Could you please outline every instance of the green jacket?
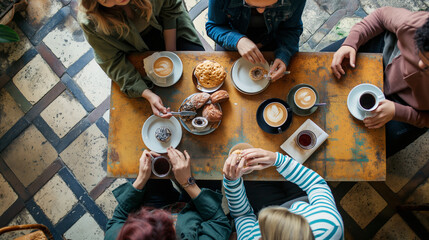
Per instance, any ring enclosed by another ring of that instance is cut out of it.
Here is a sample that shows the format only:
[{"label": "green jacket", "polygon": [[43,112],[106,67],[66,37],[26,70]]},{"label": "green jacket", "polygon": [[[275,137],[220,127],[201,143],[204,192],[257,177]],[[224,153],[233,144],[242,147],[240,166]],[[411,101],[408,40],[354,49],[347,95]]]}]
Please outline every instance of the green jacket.
[{"label": "green jacket", "polygon": [[[79,12],[78,17],[78,21],[82,28],[85,36],[89,44],[93,47],[95,55],[95,60],[111,79],[119,85],[122,91],[130,97],[140,97],[143,91],[153,84],[148,77],[142,77],[132,64],[126,59],[126,55],[132,52],[142,52],[150,50],[142,39],[136,27],[132,21],[128,19],[125,19],[130,28],[130,33],[120,38],[118,33],[114,33],[110,35],[106,35],[96,30],[96,25],[88,19],[85,13]],[[146,25],[150,25],[154,28],[162,31],[166,29],[176,29],[177,38],[182,38],[195,43],[201,44],[194,26],[188,14],[183,5],[181,0],[151,0],[153,12],[149,22],[145,22]]]},{"label": "green jacket", "polygon": [[[187,204],[183,210],[179,213],[176,225],[176,234],[178,239],[187,240],[216,240],[229,239],[231,232],[231,227],[228,219],[225,215],[221,207],[222,195],[211,190],[207,189],[203,189],[197,197]],[[145,189],[141,190],[136,189],[128,182],[113,190],[113,194],[118,202],[118,206],[116,207],[112,218],[107,222],[105,237],[106,240],[115,240],[125,222],[129,213],[137,210],[142,206]]]}]

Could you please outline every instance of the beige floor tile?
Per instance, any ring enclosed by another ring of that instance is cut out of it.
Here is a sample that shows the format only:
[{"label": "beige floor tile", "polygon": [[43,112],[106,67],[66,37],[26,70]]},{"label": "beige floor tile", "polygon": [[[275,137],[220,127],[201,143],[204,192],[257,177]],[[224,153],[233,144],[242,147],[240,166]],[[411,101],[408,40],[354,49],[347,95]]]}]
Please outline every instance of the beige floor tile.
[{"label": "beige floor tile", "polygon": [[54,225],[58,223],[73,207],[77,202],[76,197],[63,180],[57,173],[52,179],[41,188],[34,196],[34,200],[38,206],[39,206]]},{"label": "beige floor tile", "polygon": [[373,240],[382,240],[380,239],[389,240],[395,240],[400,239],[415,240],[419,239],[412,230],[402,219],[398,214],[395,214],[377,233],[374,237]]},{"label": "beige floor tile", "polygon": [[1,154],[6,163],[22,183],[26,187],[36,179],[58,156],[57,152],[39,131],[37,128],[31,125],[4,150]]},{"label": "beige floor tile", "polygon": [[89,192],[95,187],[97,183],[103,179],[106,175],[106,171],[103,169],[102,164],[104,158],[107,153],[107,140],[95,124],[94,124],[86,130],[71,144],[63,151],[60,155],[63,160],[72,171],[76,177],[87,190]]},{"label": "beige floor tile", "polygon": [[37,55],[13,77],[13,82],[30,103],[34,105],[37,102],[55,85],[59,80],[58,76],[54,73],[47,63],[44,61],[40,55]]},{"label": "beige floor tile", "polygon": [[124,178],[120,178],[114,181],[98,198],[97,198],[95,202],[99,206],[109,219],[113,217],[113,213],[118,203],[115,198],[112,192],[114,189],[128,181]]},{"label": "beige floor tile", "polygon": [[[429,204],[429,179],[425,179],[427,180],[419,186],[418,187],[410,196],[406,201],[407,204],[418,206],[419,205]],[[414,211],[413,213],[428,230],[429,228],[429,212],[427,211]]]},{"label": "beige floor tile", "polygon": [[12,23],[8,25],[10,27],[14,29],[18,34],[20,38],[20,41],[12,43],[4,43],[0,44],[0,74],[4,73],[7,68],[14,62],[23,56],[24,53],[31,48],[31,44],[28,39],[23,33],[17,26],[13,21]]},{"label": "beige floor tile", "polygon": [[206,9],[196,17],[193,22],[197,31],[198,31],[213,49],[215,49],[215,43],[211,38],[207,36],[207,33],[205,29],[205,23],[207,22],[208,18],[208,9]]},{"label": "beige floor tile", "polygon": [[320,27],[330,16],[328,13],[320,9],[319,5],[313,0],[307,0],[306,3],[303,13],[302,18],[303,25],[305,29],[307,29],[312,35],[317,29],[321,28]]},{"label": "beige floor tile", "polygon": [[21,118],[24,114],[17,104],[7,91],[3,88],[0,91],[0,138]]},{"label": "beige floor tile", "polygon": [[18,196],[17,195],[9,184],[4,178],[2,174],[0,174],[0,217],[18,198]]},{"label": "beige floor tile", "polygon": [[392,191],[397,192],[414,176],[416,172],[426,164],[429,157],[429,132],[426,133],[404,149],[393,156],[387,159],[387,172],[386,183]]},{"label": "beige floor tile", "polygon": [[93,59],[89,64],[84,67],[74,78],[74,79],[83,91],[86,96],[90,101],[96,107],[102,103],[110,94],[112,81],[104,72]]},{"label": "beige floor tile", "polygon": [[[30,224],[35,224],[37,223],[27,209],[23,209],[18,215],[16,215],[8,225],[9,226],[21,225]],[[33,230],[23,230],[21,231],[17,231],[5,233],[1,235],[0,236],[0,240],[7,240],[14,239],[20,236],[28,234]]]},{"label": "beige floor tile", "polygon": [[88,239],[95,240],[99,239],[102,240],[104,237],[104,233],[103,231],[96,222],[90,215],[89,213],[85,213],[70,229],[65,232],[64,237],[67,239],[80,240]]},{"label": "beige floor tile", "polygon": [[50,18],[59,10],[62,8],[62,4],[60,1],[56,0],[30,0],[32,1],[28,1],[28,5],[23,15],[27,17],[30,23],[35,26],[39,26],[43,24]]},{"label": "beige floor tile", "polygon": [[45,37],[43,41],[53,53],[57,56],[66,68],[70,66],[75,62],[91,48],[83,36],[83,32],[80,27],[76,20],[69,14],[64,24],[60,24]]},{"label": "beige floor tile", "polygon": [[386,201],[366,182],[359,182],[341,199],[340,203],[343,208],[356,222],[362,229],[366,227],[387,205]]},{"label": "beige floor tile", "polygon": [[110,110],[107,110],[103,115],[103,118],[107,121],[105,122],[109,123],[110,117]]},{"label": "beige floor tile", "polygon": [[82,106],[73,96],[67,89],[60,95],[46,108],[42,111],[41,116],[59,137],[61,138],[67,134],[87,113],[85,109]]}]

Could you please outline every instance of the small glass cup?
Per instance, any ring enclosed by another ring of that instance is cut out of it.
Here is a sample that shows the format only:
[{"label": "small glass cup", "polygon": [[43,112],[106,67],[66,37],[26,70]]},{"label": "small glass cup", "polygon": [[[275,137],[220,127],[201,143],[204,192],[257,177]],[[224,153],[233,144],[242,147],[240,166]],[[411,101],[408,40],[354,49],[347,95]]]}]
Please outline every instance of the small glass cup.
[{"label": "small glass cup", "polygon": [[152,171],[155,176],[162,178],[168,176],[171,170],[171,164],[168,158],[164,156],[158,156],[152,160]]},{"label": "small glass cup", "polygon": [[299,132],[296,138],[296,144],[303,149],[308,150],[313,148],[316,144],[316,136],[312,131],[308,130],[304,130],[300,132]]}]

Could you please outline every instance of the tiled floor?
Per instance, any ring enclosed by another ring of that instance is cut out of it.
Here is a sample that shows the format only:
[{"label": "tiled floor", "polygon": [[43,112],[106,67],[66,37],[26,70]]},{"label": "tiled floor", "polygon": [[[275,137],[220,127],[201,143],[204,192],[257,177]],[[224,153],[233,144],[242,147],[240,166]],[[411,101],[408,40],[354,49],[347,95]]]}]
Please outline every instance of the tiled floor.
[{"label": "tiled floor", "polygon": [[[0,45],[0,226],[33,223],[42,223],[50,228],[56,239],[102,239],[107,220],[112,216],[116,202],[111,191],[127,180],[107,178],[105,171],[108,135],[110,80],[94,61],[92,50],[85,40],[76,20],[77,0],[31,0],[25,13],[18,14],[11,25],[21,35],[21,42]],[[397,206],[406,204],[417,205],[429,202],[429,132],[410,146],[387,160],[387,178],[385,182],[334,182],[330,183],[345,223],[347,239],[429,239],[429,213],[421,211],[398,211]],[[317,51],[332,42],[346,36],[351,26],[379,7],[388,5],[416,10],[428,9],[429,0],[331,0],[307,0],[303,16],[304,32],[301,37],[301,51]],[[207,16],[207,0],[185,0],[187,7],[197,29],[206,40],[208,48],[213,47],[213,41],[207,38],[204,27]],[[0,239],[9,239],[11,235],[1,235]]]}]

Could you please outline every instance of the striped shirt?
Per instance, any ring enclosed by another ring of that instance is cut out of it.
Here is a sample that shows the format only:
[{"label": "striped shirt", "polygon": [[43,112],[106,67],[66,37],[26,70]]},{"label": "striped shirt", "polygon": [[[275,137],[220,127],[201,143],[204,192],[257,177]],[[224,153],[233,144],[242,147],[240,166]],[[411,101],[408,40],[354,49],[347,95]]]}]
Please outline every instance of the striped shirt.
[{"label": "striped shirt", "polygon": [[[274,165],[279,173],[287,180],[296,184],[308,194],[309,203],[298,201],[292,204],[288,211],[304,216],[309,223],[315,239],[344,239],[344,228],[342,218],[338,211],[331,191],[325,180],[314,171],[305,167],[289,157],[278,153]],[[223,185],[224,184],[226,196],[231,214],[234,218],[237,232],[239,240],[248,239],[259,239],[261,235],[259,227],[259,223],[247,198],[242,178],[231,181],[224,177]]]}]

